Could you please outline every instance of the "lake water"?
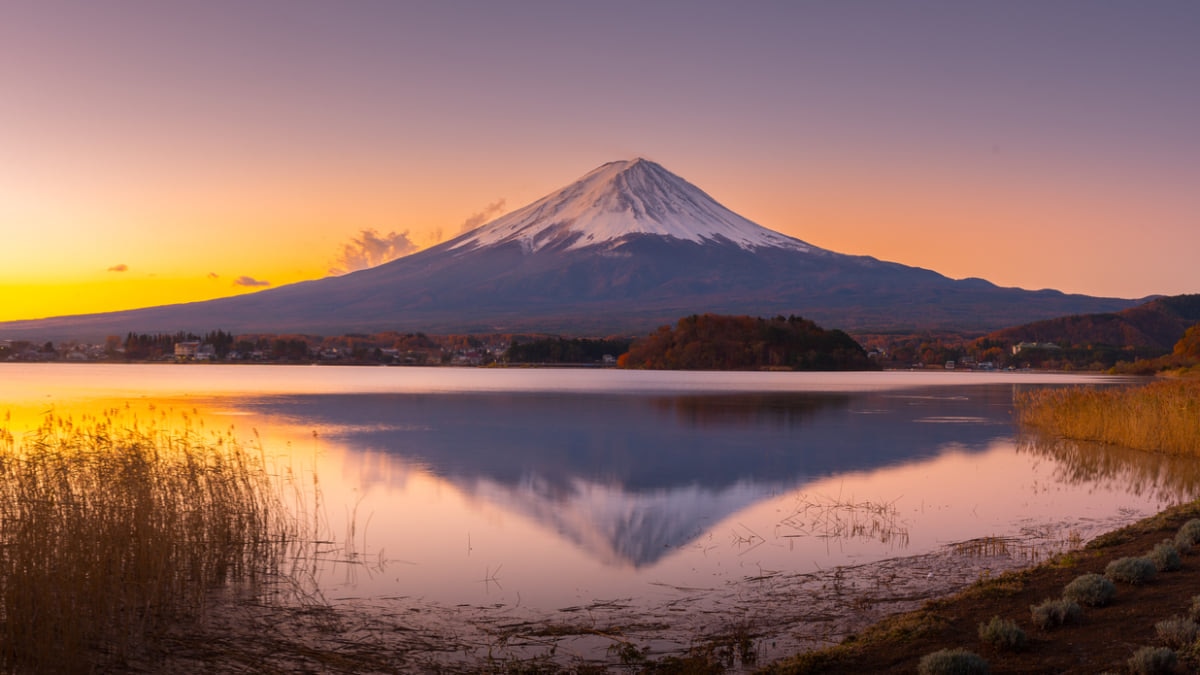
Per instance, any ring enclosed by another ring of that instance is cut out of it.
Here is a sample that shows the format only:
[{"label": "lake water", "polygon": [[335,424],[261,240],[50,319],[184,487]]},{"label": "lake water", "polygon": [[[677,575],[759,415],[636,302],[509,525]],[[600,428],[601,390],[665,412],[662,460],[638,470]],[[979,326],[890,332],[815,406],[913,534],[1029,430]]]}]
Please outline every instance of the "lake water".
[{"label": "lake water", "polygon": [[1193,473],[1164,459],[1126,452],[1102,462],[1081,461],[1073,449],[1018,442],[1012,419],[1013,392],[1032,387],[1109,384],[1115,378],[1023,373],[695,373],[568,369],[495,369],[180,365],[4,364],[0,366],[0,417],[14,433],[35,427],[44,413],[82,414],[117,405],[143,415],[185,414],[208,429],[231,429],[245,443],[258,437],[272,460],[318,480],[324,525],[355,564],[326,563],[318,581],[327,600],[410,597],[441,605],[513,606],[554,611],[607,599],[650,604],[782,573],[795,574],[936,551],[974,538],[997,537],[1013,543],[1013,554],[1035,556],[1200,495]]}]

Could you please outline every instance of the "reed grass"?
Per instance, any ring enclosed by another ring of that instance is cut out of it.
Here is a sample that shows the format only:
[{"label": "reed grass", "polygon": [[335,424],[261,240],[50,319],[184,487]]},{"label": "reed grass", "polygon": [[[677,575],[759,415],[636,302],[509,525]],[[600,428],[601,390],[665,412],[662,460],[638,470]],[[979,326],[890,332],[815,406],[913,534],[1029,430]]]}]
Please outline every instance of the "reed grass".
[{"label": "reed grass", "polygon": [[1115,444],[1147,451],[1196,456],[1200,454],[1200,378],[1157,381],[1143,386],[1106,388],[1084,387],[1041,389],[1018,393],[1015,397],[1018,421],[1024,426],[1062,437]]},{"label": "reed grass", "polygon": [[20,438],[0,426],[0,668],[9,672],[89,672],[112,669],[168,627],[200,618],[215,589],[233,582],[260,584],[278,575],[290,545],[301,537],[303,525],[284,507],[280,482],[268,472],[262,451],[248,452],[228,434],[205,437],[186,423],[181,430],[141,423],[118,410],[77,420],[48,413],[39,429]]},{"label": "reed grass", "polygon": [[873,540],[903,548],[909,544],[909,532],[901,518],[896,502],[856,502],[839,497],[801,495],[797,499],[793,510],[778,523],[777,528],[787,528],[793,531],[779,536],[786,537],[815,537],[827,539],[848,539]]}]

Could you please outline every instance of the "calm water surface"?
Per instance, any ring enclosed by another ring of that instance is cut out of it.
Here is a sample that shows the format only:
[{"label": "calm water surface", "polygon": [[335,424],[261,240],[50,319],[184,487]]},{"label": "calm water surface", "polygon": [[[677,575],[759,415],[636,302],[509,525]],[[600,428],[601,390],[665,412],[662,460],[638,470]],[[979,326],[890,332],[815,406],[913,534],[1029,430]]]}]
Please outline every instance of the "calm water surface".
[{"label": "calm water surface", "polygon": [[976,537],[999,536],[1042,545],[1088,536],[1200,494],[1190,472],[1163,459],[1110,450],[1104,462],[1083,461],[1073,446],[1054,447],[1018,441],[1012,421],[1012,394],[1027,387],[1108,384],[1113,378],[1017,373],[703,373],[498,369],[235,366],[4,364],[0,366],[0,414],[14,433],[33,428],[47,411],[81,415],[117,405],[146,416],[175,410],[211,430],[231,429],[246,443],[258,436],[274,462],[317,480],[324,526],[360,564],[327,563],[319,580],[327,599],[409,597],[447,604],[517,603],[549,610],[610,598],[656,601],[685,589],[719,588],[772,572],[801,572],[931,551]]}]

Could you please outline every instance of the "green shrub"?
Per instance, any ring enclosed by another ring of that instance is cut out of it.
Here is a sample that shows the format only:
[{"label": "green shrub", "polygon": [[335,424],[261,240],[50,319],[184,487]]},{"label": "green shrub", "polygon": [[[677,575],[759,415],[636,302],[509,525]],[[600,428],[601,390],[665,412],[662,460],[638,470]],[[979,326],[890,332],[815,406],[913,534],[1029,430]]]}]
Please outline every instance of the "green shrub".
[{"label": "green shrub", "polygon": [[1194,518],[1185,522],[1175,534],[1175,544],[1181,551],[1186,552],[1192,550],[1192,546],[1200,543],[1200,518]]},{"label": "green shrub", "polygon": [[961,648],[943,649],[927,654],[921,658],[918,668],[919,675],[987,675],[990,671],[988,662],[977,654]]},{"label": "green shrub", "polygon": [[1105,567],[1105,576],[1114,581],[1118,581],[1136,585],[1148,582],[1154,578],[1157,572],[1157,568],[1154,562],[1148,557],[1124,557],[1112,561]]},{"label": "green shrub", "polygon": [[1173,540],[1172,540],[1175,545],[1178,552],[1182,555],[1186,555],[1191,553],[1193,546],[1186,541],[1187,537],[1183,537],[1182,540],[1178,536]]},{"label": "green shrub", "polygon": [[1156,545],[1148,557],[1153,561],[1158,571],[1173,571],[1181,568],[1182,563],[1177,546],[1170,540],[1166,540]]},{"label": "green shrub", "polygon": [[1090,606],[1103,606],[1111,602],[1116,592],[1115,586],[1110,580],[1099,574],[1090,573],[1079,576],[1069,583],[1064,589],[1063,598],[1067,600]]},{"label": "green shrub", "polygon": [[1155,627],[1158,637],[1171,648],[1178,649],[1185,647],[1193,643],[1200,635],[1200,625],[1190,618],[1180,616],[1176,616],[1157,622]]},{"label": "green shrub", "polygon": [[1028,641],[1025,631],[1019,627],[1015,621],[994,616],[988,623],[979,623],[978,634],[982,641],[998,648],[1016,651],[1023,649]]},{"label": "green shrub", "polygon": [[1200,544],[1200,518],[1193,518],[1180,526],[1180,531],[1176,532],[1175,539],[1182,539],[1186,542],[1193,545]]},{"label": "green shrub", "polygon": [[1175,541],[1180,550],[1187,551],[1200,542],[1200,519],[1191,519],[1181,526],[1176,535]]},{"label": "green shrub", "polygon": [[1127,662],[1130,672],[1136,675],[1152,675],[1173,673],[1178,660],[1176,654],[1172,649],[1164,647],[1142,647],[1131,656]]},{"label": "green shrub", "polygon": [[1042,603],[1030,607],[1034,623],[1041,629],[1047,629],[1068,623],[1078,622],[1082,616],[1082,609],[1077,602],[1065,599],[1046,599]]}]

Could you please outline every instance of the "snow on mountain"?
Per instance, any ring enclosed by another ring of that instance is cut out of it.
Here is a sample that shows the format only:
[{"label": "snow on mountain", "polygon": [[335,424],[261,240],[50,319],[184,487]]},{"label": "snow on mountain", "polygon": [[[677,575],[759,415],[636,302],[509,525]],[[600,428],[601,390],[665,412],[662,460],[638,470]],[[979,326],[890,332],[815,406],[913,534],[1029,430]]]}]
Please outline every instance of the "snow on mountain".
[{"label": "snow on mountain", "polygon": [[804,242],[758,225],[727,209],[697,187],[653,162],[639,157],[633,160],[610,162],[595,169],[576,182],[531,204],[484,225],[449,244],[450,249],[469,249],[517,242],[528,252],[544,249],[575,250],[598,245],[613,245],[629,235],[643,234],[660,235],[697,243],[728,241],[744,249],[776,248],[804,252],[823,251]]},{"label": "snow on mountain", "polygon": [[103,341],[106,335],[187,331],[201,334],[218,328],[235,333],[300,333],[328,335],[390,331],[423,331],[437,333],[530,332],[584,335],[640,334],[685,316],[704,312],[766,316],[797,314],[826,326],[868,332],[898,329],[992,330],[1066,315],[1121,311],[1136,301],[1006,289],[978,279],[956,281],[930,270],[822,249],[757,225],[725,208],[696,187],[651,161],[637,159],[603,165],[568,187],[457,238],[372,268],[228,298],[102,314],[0,323],[0,338],[13,339]]}]

